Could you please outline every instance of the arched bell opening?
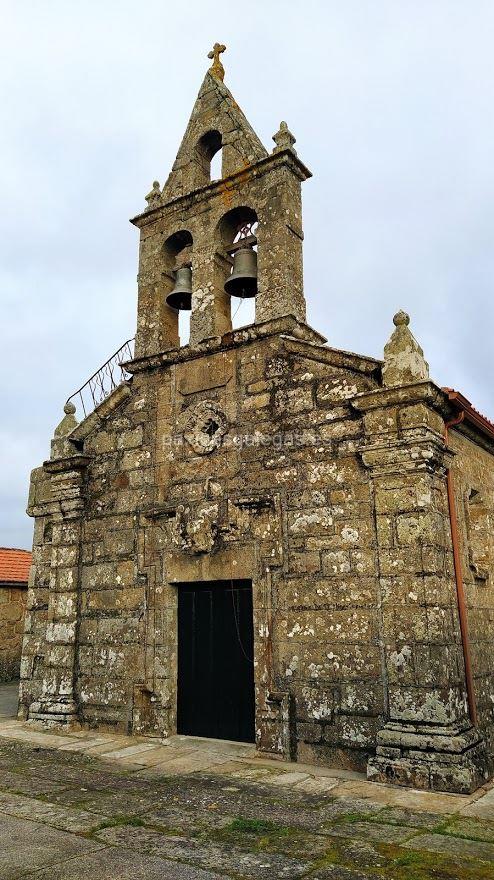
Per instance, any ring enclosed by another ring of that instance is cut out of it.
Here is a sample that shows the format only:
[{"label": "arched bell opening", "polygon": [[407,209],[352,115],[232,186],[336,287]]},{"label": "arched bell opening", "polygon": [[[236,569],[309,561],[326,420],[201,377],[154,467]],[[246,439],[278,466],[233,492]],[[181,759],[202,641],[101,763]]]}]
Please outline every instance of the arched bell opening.
[{"label": "arched bell opening", "polygon": [[192,251],[193,239],[191,233],[187,230],[181,230],[174,233],[166,239],[163,248],[164,268],[163,273],[165,307],[173,310],[178,315],[178,331],[181,346],[187,344],[190,330],[190,314],[192,299]]},{"label": "arched bell opening", "polygon": [[222,179],[222,134],[217,130],[210,130],[201,136],[196,146],[195,151],[199,173],[198,186],[206,185],[213,180]]},{"label": "arched bell opening", "polygon": [[255,321],[255,298],[257,294],[257,233],[258,219],[255,210],[247,206],[240,206],[229,211],[222,218],[219,224],[219,232],[223,261],[223,270],[220,282],[231,300],[232,328],[249,325]]}]

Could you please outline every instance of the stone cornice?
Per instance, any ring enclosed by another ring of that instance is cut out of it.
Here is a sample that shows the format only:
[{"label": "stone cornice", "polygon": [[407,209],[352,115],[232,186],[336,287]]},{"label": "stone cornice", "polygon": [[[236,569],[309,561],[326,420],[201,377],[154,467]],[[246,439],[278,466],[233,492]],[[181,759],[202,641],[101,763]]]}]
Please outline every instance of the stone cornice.
[{"label": "stone cornice", "polygon": [[444,474],[447,468],[451,466],[454,453],[445,447],[443,438],[434,431],[423,429],[420,436],[414,435],[401,439],[385,439],[363,445],[359,451],[364,466],[373,471],[375,475],[403,474],[412,471],[420,471]]},{"label": "stone cornice", "polygon": [[446,393],[438,386],[429,380],[390,388],[381,388],[371,391],[358,394],[351,399],[351,405],[360,412],[364,412],[374,409],[421,403],[427,404],[446,418],[453,412]]},{"label": "stone cornice", "polygon": [[351,352],[328,347],[324,345],[283,335],[282,337],[288,350],[295,352],[306,358],[338,367],[368,374],[379,374],[382,362],[373,358],[364,356]]},{"label": "stone cornice", "polygon": [[327,339],[306,324],[299,321],[292,315],[286,315],[269,321],[258,323],[234,330],[220,337],[213,337],[200,343],[194,348],[185,346],[142,357],[138,357],[124,364],[125,370],[130,373],[136,373],[159,369],[174,364],[192,360],[223,351],[233,349],[257,340],[276,336],[285,339],[301,340],[321,346],[321,351],[325,350],[323,346]]},{"label": "stone cornice", "polygon": [[43,464],[44,470],[52,474],[57,474],[75,471],[81,471],[85,469],[91,460],[90,456],[79,454],[74,455],[61,458],[47,460]]},{"label": "stone cornice", "polygon": [[224,199],[229,190],[234,190],[239,182],[243,183],[254,177],[262,176],[277,166],[287,166],[301,182],[313,176],[310,171],[291,149],[282,149],[262,158],[226,177],[171,199],[130,219],[131,223],[139,228],[154,222],[162,216],[174,209],[179,209],[191,201],[197,202],[217,196]]}]

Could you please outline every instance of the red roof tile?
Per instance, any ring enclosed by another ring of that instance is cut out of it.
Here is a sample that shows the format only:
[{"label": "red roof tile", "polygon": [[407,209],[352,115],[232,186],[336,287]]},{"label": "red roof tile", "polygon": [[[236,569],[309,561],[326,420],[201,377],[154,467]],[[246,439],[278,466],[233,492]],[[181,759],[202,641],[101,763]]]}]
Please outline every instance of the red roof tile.
[{"label": "red roof tile", "polygon": [[465,413],[465,419],[475,426],[480,431],[490,437],[491,440],[494,439],[494,423],[478,411],[464,395],[454,389],[447,387],[443,387],[443,391],[447,393],[450,400],[461,411]]},{"label": "red roof tile", "polygon": [[0,548],[0,583],[27,583],[31,561],[31,552],[25,550],[10,548]]}]

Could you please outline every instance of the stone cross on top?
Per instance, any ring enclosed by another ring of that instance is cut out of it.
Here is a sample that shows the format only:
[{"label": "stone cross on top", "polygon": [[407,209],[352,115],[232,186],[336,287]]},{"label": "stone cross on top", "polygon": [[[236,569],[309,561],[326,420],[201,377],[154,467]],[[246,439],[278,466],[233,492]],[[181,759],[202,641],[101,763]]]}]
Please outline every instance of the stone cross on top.
[{"label": "stone cross on top", "polygon": [[210,74],[221,81],[224,79],[225,71],[222,63],[220,59],[220,54],[226,50],[226,45],[215,43],[212,50],[208,54],[208,59],[213,59],[213,63],[209,70]]}]

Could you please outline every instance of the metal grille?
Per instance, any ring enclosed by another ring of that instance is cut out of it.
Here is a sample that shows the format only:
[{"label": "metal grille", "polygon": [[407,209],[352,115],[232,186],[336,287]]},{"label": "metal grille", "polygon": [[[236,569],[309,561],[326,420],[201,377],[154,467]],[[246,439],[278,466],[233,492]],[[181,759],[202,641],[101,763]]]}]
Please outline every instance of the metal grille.
[{"label": "metal grille", "polygon": [[67,402],[72,402],[77,408],[80,406],[85,417],[107,398],[113,390],[130,376],[121,364],[133,358],[134,337],[124,343],[83,385],[69,397]]}]

